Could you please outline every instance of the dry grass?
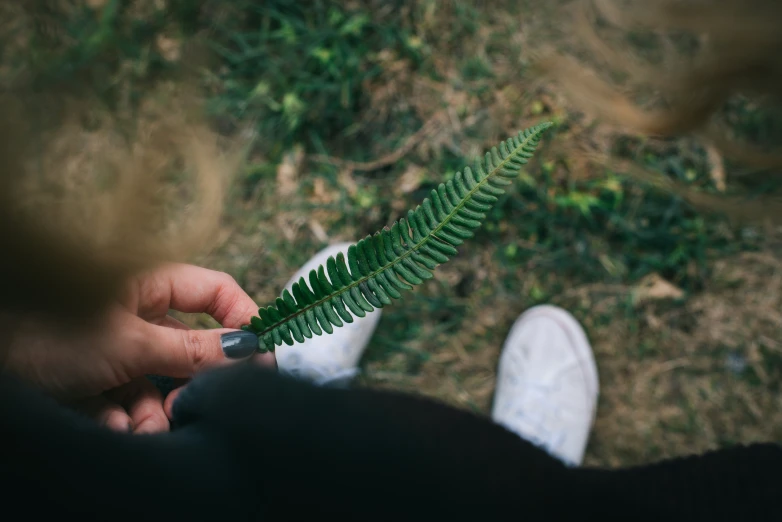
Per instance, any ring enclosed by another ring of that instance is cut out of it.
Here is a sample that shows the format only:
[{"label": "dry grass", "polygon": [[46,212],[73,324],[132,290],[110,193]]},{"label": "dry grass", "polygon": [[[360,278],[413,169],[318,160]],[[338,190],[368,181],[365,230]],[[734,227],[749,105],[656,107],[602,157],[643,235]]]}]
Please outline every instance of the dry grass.
[{"label": "dry grass", "polygon": [[780,391],[780,349],[778,334],[782,319],[779,312],[782,293],[782,262],[768,254],[747,254],[715,263],[713,280],[706,291],[688,300],[683,306],[667,307],[654,303],[643,306],[629,319],[614,311],[608,322],[584,318],[593,342],[601,374],[602,394],[598,415],[587,463],[615,466],[646,462],[665,457],[700,452],[729,444],[779,440],[782,435],[782,395]]}]

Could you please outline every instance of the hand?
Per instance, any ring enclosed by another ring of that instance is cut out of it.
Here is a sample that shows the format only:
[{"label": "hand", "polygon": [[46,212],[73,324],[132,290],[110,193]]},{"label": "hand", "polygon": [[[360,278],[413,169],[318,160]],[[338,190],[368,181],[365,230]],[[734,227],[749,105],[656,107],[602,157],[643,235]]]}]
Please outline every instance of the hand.
[{"label": "hand", "polygon": [[[204,369],[251,357],[262,365],[276,366],[273,353],[257,354],[253,349],[258,345],[255,335],[235,331],[257,313],[257,306],[232,278],[226,274],[188,265],[168,265],[137,277],[129,283],[125,296],[106,313],[100,326],[74,334],[54,332],[39,324],[24,324],[14,339],[6,361],[6,369],[31,382],[61,400],[70,402],[112,429],[148,433],[168,430],[170,406],[181,388],[168,395],[165,404],[158,389],[143,376],[151,374],[187,379]],[[193,330],[167,314],[170,309],[188,313],[207,313],[227,328],[211,330]]]}]

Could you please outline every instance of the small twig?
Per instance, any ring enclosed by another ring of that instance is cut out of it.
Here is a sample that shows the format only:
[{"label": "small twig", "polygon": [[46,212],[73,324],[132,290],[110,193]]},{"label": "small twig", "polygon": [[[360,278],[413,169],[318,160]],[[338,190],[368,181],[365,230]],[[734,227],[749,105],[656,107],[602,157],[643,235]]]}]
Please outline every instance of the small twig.
[{"label": "small twig", "polygon": [[435,133],[439,128],[442,122],[443,113],[439,112],[431,118],[415,133],[406,139],[404,144],[392,152],[376,160],[365,162],[356,162],[325,155],[315,155],[309,156],[312,160],[325,163],[329,163],[341,169],[352,171],[372,171],[385,167],[398,161],[410,151],[425,138]]}]

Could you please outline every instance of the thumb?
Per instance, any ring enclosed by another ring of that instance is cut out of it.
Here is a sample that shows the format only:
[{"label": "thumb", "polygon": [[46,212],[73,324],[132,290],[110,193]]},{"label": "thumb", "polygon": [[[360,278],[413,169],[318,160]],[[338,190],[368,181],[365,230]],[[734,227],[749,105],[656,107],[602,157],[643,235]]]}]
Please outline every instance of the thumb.
[{"label": "thumb", "polygon": [[227,364],[234,360],[246,359],[254,354],[258,347],[258,337],[253,333],[240,330],[226,329],[198,330],[178,329],[147,323],[143,338],[144,347],[141,352],[139,364],[141,371],[146,374],[164,375],[176,378],[187,378],[205,369]]}]

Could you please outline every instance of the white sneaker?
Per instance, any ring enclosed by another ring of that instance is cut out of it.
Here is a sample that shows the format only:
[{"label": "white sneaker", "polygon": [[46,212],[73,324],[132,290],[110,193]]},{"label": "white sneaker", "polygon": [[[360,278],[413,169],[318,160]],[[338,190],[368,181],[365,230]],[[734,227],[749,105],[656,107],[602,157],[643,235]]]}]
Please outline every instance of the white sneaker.
[{"label": "white sneaker", "polygon": [[[344,323],[344,327],[334,327],[333,334],[314,335],[303,343],[296,343],[292,346],[284,345],[276,347],[276,358],[279,371],[291,376],[304,379],[318,385],[345,386],[358,374],[358,363],[374,332],[381,315],[381,310],[377,309],[366,314],[364,318],[354,317],[354,323]],[[347,256],[347,249],[353,243],[342,243],[329,246],[316,254],[292,277],[285,287],[290,291],[293,284],[302,277],[309,283],[308,273],[320,265],[325,264],[329,256],[336,256],[340,251]]]},{"label": "white sneaker", "polygon": [[494,421],[527,440],[541,447],[568,465],[581,465],[596,411],[599,384],[596,364],[587,336],[575,318],[567,312],[554,306],[539,306],[530,309],[519,318],[513,326],[505,343],[500,360],[492,417]]}]

